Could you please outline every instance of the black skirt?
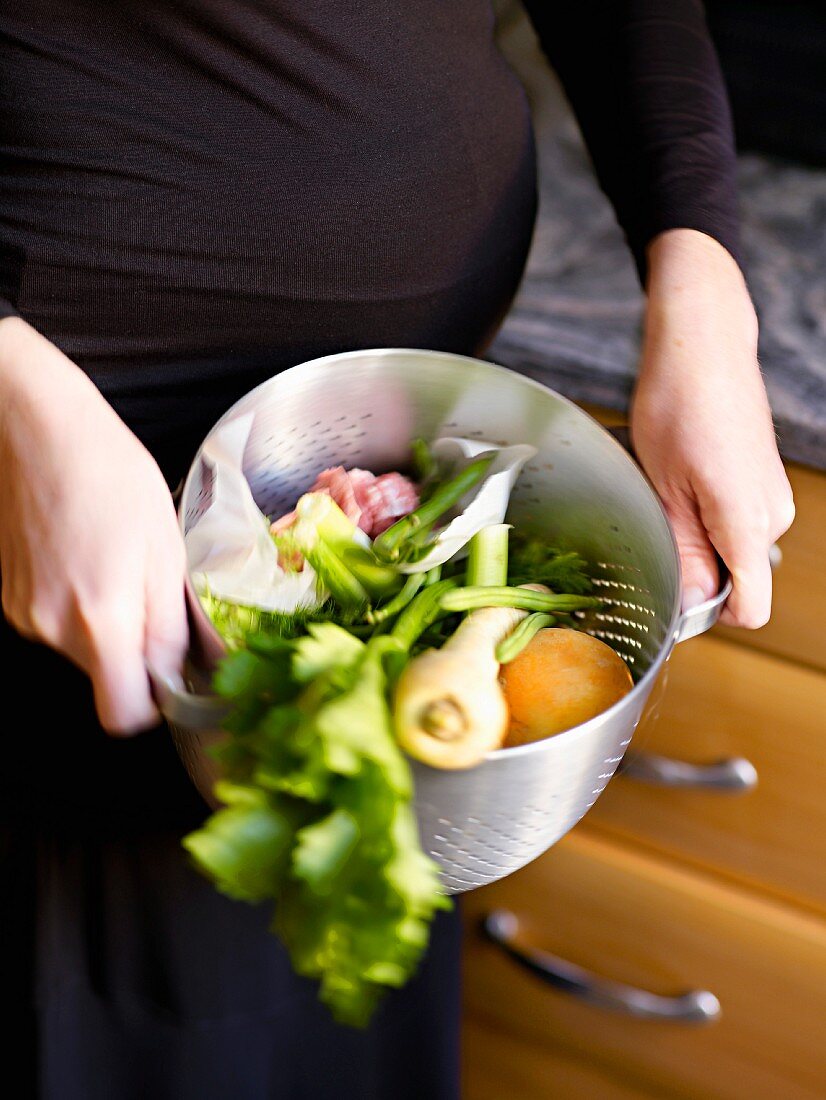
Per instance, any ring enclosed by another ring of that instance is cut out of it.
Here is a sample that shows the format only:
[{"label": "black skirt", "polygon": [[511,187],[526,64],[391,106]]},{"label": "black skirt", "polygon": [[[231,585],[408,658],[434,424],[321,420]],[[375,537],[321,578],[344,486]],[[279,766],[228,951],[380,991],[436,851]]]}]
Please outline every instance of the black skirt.
[{"label": "black skirt", "polygon": [[426,961],[409,987],[389,997],[366,1032],[335,1026],[310,983],[293,975],[285,952],[267,930],[268,912],[225,900],[185,865],[174,832],[109,838],[52,828],[5,829],[1,835],[3,881],[8,894],[3,907],[3,995],[6,1017],[4,1071],[10,1082],[21,1076],[28,1084],[15,1096],[41,1096],[56,1100],[265,1100],[455,1098],[458,1085],[458,927],[455,913],[438,920]]}]

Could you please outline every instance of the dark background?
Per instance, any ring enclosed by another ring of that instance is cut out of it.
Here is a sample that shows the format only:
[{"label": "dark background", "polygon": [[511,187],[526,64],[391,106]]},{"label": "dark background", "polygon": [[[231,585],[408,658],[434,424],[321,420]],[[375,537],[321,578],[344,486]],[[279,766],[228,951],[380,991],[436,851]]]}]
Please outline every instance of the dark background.
[{"label": "dark background", "polygon": [[729,90],[739,146],[742,150],[767,152],[814,165],[826,166],[826,4],[813,0],[706,0],[707,18],[719,52]]}]

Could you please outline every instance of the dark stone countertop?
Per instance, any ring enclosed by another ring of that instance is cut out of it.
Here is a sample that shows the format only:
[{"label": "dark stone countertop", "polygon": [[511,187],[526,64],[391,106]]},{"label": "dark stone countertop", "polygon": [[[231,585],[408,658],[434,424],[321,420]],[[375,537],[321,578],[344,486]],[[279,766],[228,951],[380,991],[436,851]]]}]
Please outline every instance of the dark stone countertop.
[{"label": "dark stone countertop", "polygon": [[[528,374],[573,399],[625,410],[635,376],[643,301],[631,259],[608,203],[596,185],[579,133],[557,84],[521,20],[505,20],[501,44],[531,95],[540,156],[540,213],[526,276],[514,306],[487,357]],[[826,470],[826,173],[757,155],[741,156],[744,267],[761,322],[760,356],[783,457]]]}]

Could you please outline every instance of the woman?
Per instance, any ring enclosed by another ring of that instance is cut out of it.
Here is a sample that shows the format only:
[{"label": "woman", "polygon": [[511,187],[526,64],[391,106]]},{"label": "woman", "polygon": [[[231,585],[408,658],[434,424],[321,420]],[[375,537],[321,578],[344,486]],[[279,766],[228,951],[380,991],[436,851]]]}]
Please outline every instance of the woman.
[{"label": "woman", "polygon": [[[220,899],[182,860],[177,840],[205,814],[161,728],[145,677],[145,660],[168,672],[179,668],[188,641],[181,586],[185,566],[170,494],[210,424],[237,397],[278,369],[332,351],[389,344],[479,353],[506,312],[523,270],[534,217],[534,156],[525,96],[493,45],[491,12],[485,0],[336,3],[328,0],[16,0],[0,10],[0,298],[0,555],[7,692],[26,704],[25,722],[5,731],[3,826],[5,952],[1,988],[18,1026],[5,1051],[5,1074],[27,1073],[28,1092],[50,1098],[211,1098],[446,1097],[456,1096],[457,950],[455,919],[442,921],[423,971],[363,1035],[333,1027],[266,931],[266,914]],[[688,603],[715,590],[714,546],[735,578],[726,620],[758,627],[770,613],[769,545],[791,522],[793,509],[756,360],[756,321],[737,262],[733,150],[723,87],[698,4],[694,0],[534,3],[529,11],[579,116],[599,177],[615,206],[648,291],[647,323],[631,423],[638,455],[665,502],[678,535]]]}]

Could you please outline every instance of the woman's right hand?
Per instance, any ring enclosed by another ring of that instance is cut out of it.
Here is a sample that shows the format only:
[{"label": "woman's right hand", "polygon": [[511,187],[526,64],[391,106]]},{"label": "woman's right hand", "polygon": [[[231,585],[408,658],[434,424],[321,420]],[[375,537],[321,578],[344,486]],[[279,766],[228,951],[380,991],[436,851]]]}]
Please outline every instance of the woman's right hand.
[{"label": "woman's right hand", "polygon": [[188,639],[184,594],[185,558],[171,497],[157,464],[84,374],[52,344],[19,318],[0,320],[0,568],[3,614],[20,633],[59,651],[90,675],[100,724],[111,733],[128,734],[155,725],[160,718],[151,695],[146,669],[147,661],[162,674],[173,675],[180,671]]}]

